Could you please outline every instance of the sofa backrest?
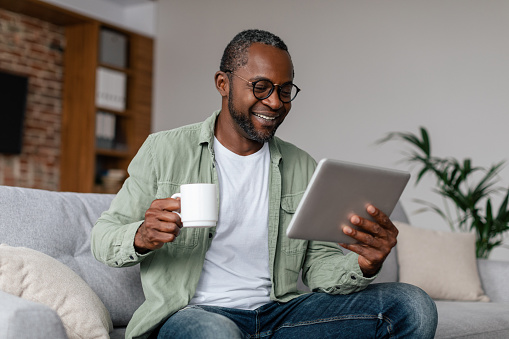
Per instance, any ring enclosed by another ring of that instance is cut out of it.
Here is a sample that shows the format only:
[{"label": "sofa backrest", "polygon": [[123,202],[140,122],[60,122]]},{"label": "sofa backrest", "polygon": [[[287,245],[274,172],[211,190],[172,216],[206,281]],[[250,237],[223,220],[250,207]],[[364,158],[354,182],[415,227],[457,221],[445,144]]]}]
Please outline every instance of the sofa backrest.
[{"label": "sofa backrest", "polygon": [[92,227],[102,212],[108,209],[114,195],[56,192],[16,187],[0,186],[0,243],[18,247],[27,247],[45,253],[65,264],[85,280],[104,303],[110,313],[114,326],[126,326],[134,312],[144,300],[139,271],[139,266],[119,269],[109,267],[95,260],[90,249],[90,235]]},{"label": "sofa backrest", "polygon": [[[68,266],[85,280],[101,299],[110,312],[114,326],[126,326],[134,312],[144,300],[139,273],[139,265],[120,269],[109,267],[95,260],[90,251],[90,235],[92,227],[102,212],[108,209],[114,195],[61,192],[56,192],[16,187],[0,186],[0,242],[12,246],[32,248],[51,256]],[[387,282],[398,281],[398,271],[396,255],[396,249],[392,250],[375,282]],[[391,219],[408,223],[408,218],[399,202],[391,216]]]}]

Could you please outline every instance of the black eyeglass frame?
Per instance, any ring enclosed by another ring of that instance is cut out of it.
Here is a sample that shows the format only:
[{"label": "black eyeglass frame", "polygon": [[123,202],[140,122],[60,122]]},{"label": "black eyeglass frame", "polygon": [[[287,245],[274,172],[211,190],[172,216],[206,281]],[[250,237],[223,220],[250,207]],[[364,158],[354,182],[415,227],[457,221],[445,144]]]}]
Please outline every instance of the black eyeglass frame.
[{"label": "black eyeglass frame", "polygon": [[[274,91],[275,88],[278,87],[277,91],[280,101],[284,103],[289,103],[295,99],[301,90],[299,87],[291,82],[287,82],[283,84],[275,84],[271,81],[267,79],[262,79],[254,81],[250,81],[238,75],[232,71],[225,71],[225,73],[229,73],[243,80],[251,85],[252,85],[253,94],[257,100],[264,100],[271,96]],[[255,91],[256,84],[262,81],[263,81],[270,83],[272,87],[271,88],[266,96],[262,97],[258,97]],[[294,96],[289,100],[283,100],[281,97],[281,90],[283,86],[287,85],[290,84],[294,87],[296,88],[296,92]]]}]

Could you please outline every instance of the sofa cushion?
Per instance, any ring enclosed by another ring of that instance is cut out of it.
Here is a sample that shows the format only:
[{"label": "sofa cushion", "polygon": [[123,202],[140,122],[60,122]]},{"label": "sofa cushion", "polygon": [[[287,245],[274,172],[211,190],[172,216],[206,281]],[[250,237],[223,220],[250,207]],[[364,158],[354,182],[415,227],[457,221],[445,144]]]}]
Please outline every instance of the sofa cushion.
[{"label": "sofa cushion", "polygon": [[90,249],[90,235],[93,225],[103,211],[109,208],[114,195],[58,192],[14,187],[0,186],[0,242],[13,246],[31,248],[49,255],[68,266],[86,281],[103,302],[109,311],[114,325],[119,326],[126,326],[134,312],[144,300],[139,271],[139,266],[119,269],[109,267],[95,260]]},{"label": "sofa cushion", "polygon": [[391,252],[387,257],[384,262],[382,268],[377,277],[373,282],[374,283],[398,282],[398,276],[397,253],[397,248],[393,248]]},{"label": "sofa cushion", "polygon": [[[492,302],[503,303],[509,303],[509,261],[501,261],[482,259],[478,259],[477,262],[483,288],[485,292],[489,297]],[[508,323],[509,321],[509,315],[508,317]]]},{"label": "sofa cushion", "polygon": [[439,317],[437,330],[435,338],[439,339],[446,338],[468,338],[475,339],[482,338],[486,339],[497,338],[504,339],[509,338],[509,304],[499,303],[461,302],[445,301],[437,301],[436,303]]},{"label": "sofa cushion", "polygon": [[399,230],[398,243],[398,251],[399,277],[400,281],[418,286],[428,293],[433,299],[473,301],[489,301],[488,297],[483,292],[477,267],[477,261],[475,255],[475,235],[468,233],[458,233],[437,231],[412,227],[405,223],[395,222]]},{"label": "sofa cushion", "polygon": [[39,339],[68,339],[66,332],[60,317],[56,312],[49,307],[40,303],[27,300],[0,290],[0,338],[5,339],[18,339],[22,338]]},{"label": "sofa cushion", "polygon": [[125,336],[126,328],[124,327],[120,328],[114,328],[114,329],[110,334],[110,339],[125,339]]},{"label": "sofa cushion", "polygon": [[69,339],[94,338],[108,338],[108,334],[113,328],[109,313],[99,298],[90,288],[85,281],[65,265],[53,258],[40,252],[31,249],[20,247],[13,247],[2,244],[0,248],[0,289],[6,292],[19,297],[46,305],[58,313],[64,326]]}]

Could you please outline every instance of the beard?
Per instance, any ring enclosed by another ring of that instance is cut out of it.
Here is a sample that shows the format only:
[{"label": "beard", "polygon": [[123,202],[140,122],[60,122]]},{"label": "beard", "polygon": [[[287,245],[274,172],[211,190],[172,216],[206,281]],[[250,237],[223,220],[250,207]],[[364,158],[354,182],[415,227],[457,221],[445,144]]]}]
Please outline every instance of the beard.
[{"label": "beard", "polygon": [[280,121],[272,130],[259,131],[255,128],[253,123],[249,118],[250,114],[247,116],[236,110],[234,106],[232,96],[233,98],[232,88],[230,87],[229,95],[228,100],[228,107],[230,114],[232,118],[235,122],[247,135],[249,139],[255,141],[259,143],[264,143],[269,141],[273,138],[275,134],[277,129],[281,123]]}]

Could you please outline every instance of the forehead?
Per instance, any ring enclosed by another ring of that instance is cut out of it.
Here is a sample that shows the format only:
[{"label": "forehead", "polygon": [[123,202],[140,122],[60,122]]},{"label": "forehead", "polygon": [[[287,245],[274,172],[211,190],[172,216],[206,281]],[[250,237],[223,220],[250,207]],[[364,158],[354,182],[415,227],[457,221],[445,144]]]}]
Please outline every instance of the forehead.
[{"label": "forehead", "polygon": [[274,81],[288,81],[293,79],[293,65],[290,56],[287,52],[276,47],[254,42],[249,48],[248,53],[248,63],[242,68],[249,72],[249,76],[257,76],[266,77]]}]

